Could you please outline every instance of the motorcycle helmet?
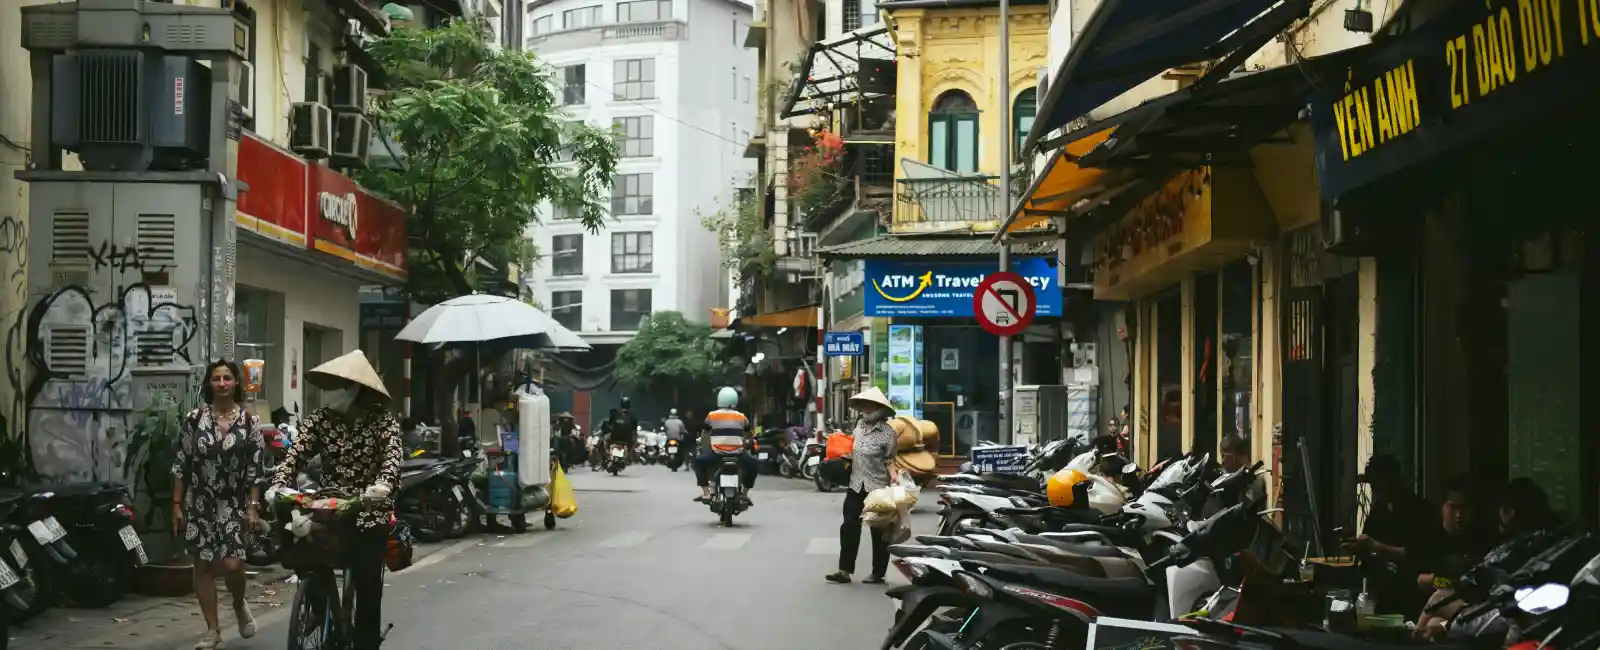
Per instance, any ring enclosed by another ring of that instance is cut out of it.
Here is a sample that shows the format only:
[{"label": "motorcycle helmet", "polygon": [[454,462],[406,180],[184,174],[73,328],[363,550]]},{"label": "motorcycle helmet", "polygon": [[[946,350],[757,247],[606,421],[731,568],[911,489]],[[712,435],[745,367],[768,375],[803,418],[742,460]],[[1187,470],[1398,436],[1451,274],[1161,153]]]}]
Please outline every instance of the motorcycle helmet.
[{"label": "motorcycle helmet", "polygon": [[732,387],[722,387],[717,394],[717,406],[721,409],[732,409],[736,407],[739,399],[738,392]]},{"label": "motorcycle helmet", "polygon": [[669,416],[672,417],[677,417],[678,413],[676,408],[672,408],[670,409],[669,410]]},{"label": "motorcycle helmet", "polygon": [[1047,497],[1050,505],[1058,507],[1072,507],[1075,502],[1074,486],[1090,480],[1086,474],[1076,469],[1068,468],[1057,472],[1050,477],[1047,482]]},{"label": "motorcycle helmet", "polygon": [[620,401],[620,409],[626,410],[630,408],[631,401],[629,397],[623,396]]}]

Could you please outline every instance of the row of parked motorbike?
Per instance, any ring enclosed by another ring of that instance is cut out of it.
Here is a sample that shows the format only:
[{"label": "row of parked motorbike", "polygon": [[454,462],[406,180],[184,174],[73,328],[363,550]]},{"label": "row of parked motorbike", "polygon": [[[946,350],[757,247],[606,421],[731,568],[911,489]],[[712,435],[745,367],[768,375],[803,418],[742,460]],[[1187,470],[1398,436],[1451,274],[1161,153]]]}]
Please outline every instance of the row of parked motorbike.
[{"label": "row of parked motorbike", "polygon": [[[1303,605],[1312,584],[1306,564],[1289,549],[1270,512],[1242,497],[1261,470],[1261,463],[1227,473],[1205,454],[1174,457],[1145,472],[1126,462],[1057,442],[1038,449],[1022,474],[957,474],[942,478],[939,533],[890,547],[893,564],[911,583],[887,591],[896,604],[895,620],[880,647],[1019,650],[1110,647],[1094,641],[1096,632],[1119,624],[1168,628],[1168,642],[1135,647],[1365,649],[1401,647],[1305,622]],[[1513,538],[1489,553],[1428,605],[1434,615],[1453,610],[1441,641],[1450,648],[1600,649],[1600,542],[1594,533],[1570,527]],[[1063,470],[1076,470],[1069,506],[1050,506],[1046,478]]]}]

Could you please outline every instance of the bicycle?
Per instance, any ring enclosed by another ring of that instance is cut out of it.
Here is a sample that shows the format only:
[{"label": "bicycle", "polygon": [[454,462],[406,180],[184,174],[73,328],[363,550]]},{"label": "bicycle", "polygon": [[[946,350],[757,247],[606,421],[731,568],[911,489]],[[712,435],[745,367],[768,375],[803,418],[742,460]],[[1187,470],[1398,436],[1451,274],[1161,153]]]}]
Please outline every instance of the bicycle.
[{"label": "bicycle", "polygon": [[[349,650],[354,647],[354,610],[355,590],[349,576],[343,539],[356,534],[354,520],[361,509],[357,506],[341,510],[311,507],[318,503],[326,503],[327,494],[320,494],[321,499],[307,503],[306,494],[279,504],[280,521],[290,521],[294,512],[305,513],[312,521],[305,535],[284,534],[289,538],[279,545],[286,568],[292,568],[299,581],[290,613],[287,649],[292,650]],[[379,634],[380,645],[394,625],[390,624]],[[387,572],[387,566],[380,568],[380,581]]]}]

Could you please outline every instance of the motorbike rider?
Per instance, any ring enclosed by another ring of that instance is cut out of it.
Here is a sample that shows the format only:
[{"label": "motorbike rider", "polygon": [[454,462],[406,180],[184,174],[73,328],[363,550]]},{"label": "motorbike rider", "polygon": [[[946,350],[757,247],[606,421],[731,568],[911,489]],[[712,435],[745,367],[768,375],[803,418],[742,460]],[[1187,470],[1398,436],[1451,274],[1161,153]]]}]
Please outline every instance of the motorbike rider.
[{"label": "motorbike rider", "polygon": [[[1226,508],[1239,503],[1251,503],[1261,505],[1266,503],[1267,488],[1264,476],[1259,474],[1252,478],[1249,486],[1239,494],[1226,498],[1215,494],[1208,498],[1202,510],[1202,516],[1207,518]],[[1231,434],[1224,437],[1220,444],[1220,463],[1224,472],[1231,473],[1250,466],[1252,462],[1250,445],[1247,439],[1237,434]]]},{"label": "motorbike rider", "polygon": [[667,442],[677,441],[679,444],[676,453],[679,457],[673,460],[681,460],[681,456],[685,453],[684,448],[684,439],[687,428],[683,420],[678,417],[677,408],[671,408],[668,417],[662,422],[662,431]]},{"label": "motorbike rider", "polygon": [[637,438],[637,425],[624,410],[627,405],[627,398],[623,398],[623,408],[613,408],[606,423],[606,432],[607,447],[601,451],[608,455],[610,445],[621,445],[627,449],[629,462],[633,462],[633,452]]},{"label": "motorbike rider", "polygon": [[708,414],[700,451],[693,463],[693,470],[702,490],[702,495],[693,500],[704,503],[709,502],[713,496],[710,475],[712,467],[717,461],[720,453],[733,453],[732,445],[722,444],[719,439],[726,439],[736,436],[743,440],[742,448],[737,450],[745,496],[743,498],[746,506],[754,505],[748,494],[753,488],[758,470],[757,460],[748,452],[750,422],[747,417],[737,410],[739,395],[733,387],[722,387],[717,394],[717,409]]}]

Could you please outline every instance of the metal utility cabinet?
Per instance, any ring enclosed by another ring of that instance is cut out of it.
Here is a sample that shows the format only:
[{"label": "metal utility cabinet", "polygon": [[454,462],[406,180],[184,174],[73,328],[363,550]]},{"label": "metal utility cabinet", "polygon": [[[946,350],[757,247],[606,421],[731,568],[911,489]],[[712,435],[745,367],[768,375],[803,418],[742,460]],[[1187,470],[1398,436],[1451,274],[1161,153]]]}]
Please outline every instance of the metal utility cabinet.
[{"label": "metal utility cabinet", "polygon": [[[243,26],[229,10],[134,0],[85,0],[22,8],[22,44],[29,50],[32,75],[32,166],[16,175],[30,184],[29,311],[25,332],[29,353],[28,432],[37,471],[51,479],[121,479],[121,444],[138,412],[163,390],[186,402],[209,358],[232,358],[236,237],[233,219],[238,188],[234,173],[241,112],[228,83],[241,61]],[[63,150],[77,154],[84,170],[63,170]]]}]

